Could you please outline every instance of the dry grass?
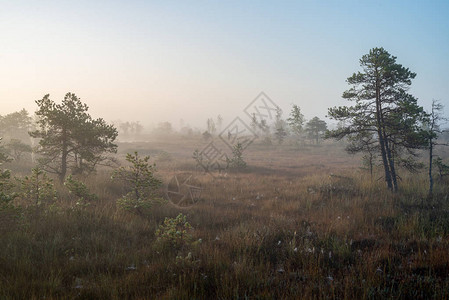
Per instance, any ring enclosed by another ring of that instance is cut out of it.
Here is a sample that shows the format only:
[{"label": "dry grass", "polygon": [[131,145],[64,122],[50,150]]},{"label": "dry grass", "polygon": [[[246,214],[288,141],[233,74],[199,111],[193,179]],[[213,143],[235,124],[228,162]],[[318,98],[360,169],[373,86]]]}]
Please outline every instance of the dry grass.
[{"label": "dry grass", "polygon": [[[204,188],[200,201],[189,209],[179,209],[168,204],[158,204],[142,216],[116,209],[115,201],[122,191],[120,186],[111,182],[107,171],[101,171],[87,182],[99,198],[98,202],[85,209],[74,209],[68,194],[61,190],[59,201],[53,207],[0,210],[0,299],[203,299],[298,299],[358,299],[365,298],[440,299],[449,297],[449,214],[448,183],[438,183],[436,199],[424,203],[426,186],[425,174],[408,176],[404,173],[400,192],[394,195],[387,191],[382,182],[371,178],[358,168],[358,159],[346,155],[338,146],[326,144],[318,147],[271,146],[253,145],[244,153],[249,169],[214,178],[196,173]],[[121,145],[121,154],[135,150],[156,157],[160,177],[166,182],[177,173],[195,171],[191,154],[195,148],[201,148],[200,141],[155,141],[151,143],[131,143]],[[166,217],[175,217],[181,211],[193,227],[193,241],[176,250],[156,241],[155,231]]]}]

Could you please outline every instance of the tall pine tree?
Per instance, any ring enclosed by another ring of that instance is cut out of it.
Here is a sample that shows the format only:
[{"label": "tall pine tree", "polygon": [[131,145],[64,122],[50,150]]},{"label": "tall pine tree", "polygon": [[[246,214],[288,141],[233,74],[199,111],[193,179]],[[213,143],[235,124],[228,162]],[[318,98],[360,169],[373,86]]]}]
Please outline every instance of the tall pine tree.
[{"label": "tall pine tree", "polygon": [[[370,144],[370,148],[360,147],[359,151],[365,152],[369,149],[378,149],[384,170],[386,183],[389,189],[398,191],[398,167],[403,166],[414,171],[417,167],[414,157],[416,155],[415,150],[425,146],[424,134],[421,126],[425,114],[422,107],[417,104],[417,99],[407,92],[412,80],[417,75],[396,62],[396,57],[391,55],[384,48],[374,48],[360,59],[361,72],[355,73],[346,80],[351,88],[343,93],[343,98],[352,101],[355,105],[330,108],[328,114],[330,118],[340,121],[344,121],[346,125],[335,130],[329,131],[326,136],[339,139],[349,137],[352,143]],[[355,147],[348,147],[354,152]],[[374,138],[377,144],[371,143]]]},{"label": "tall pine tree", "polygon": [[75,94],[67,93],[60,105],[50,100],[49,95],[44,96],[44,98],[36,101],[39,108],[36,114],[38,118],[37,124],[39,128],[29,134],[33,137],[40,139],[38,153],[42,154],[39,160],[41,166],[47,171],[58,175],[60,182],[63,182],[68,171],[70,168],[72,173],[80,173],[93,171],[97,165],[110,159],[106,154],[116,152],[117,147],[114,141],[118,134],[116,128],[108,124],[102,119],[92,119],[87,112],[88,106],[80,101]]}]

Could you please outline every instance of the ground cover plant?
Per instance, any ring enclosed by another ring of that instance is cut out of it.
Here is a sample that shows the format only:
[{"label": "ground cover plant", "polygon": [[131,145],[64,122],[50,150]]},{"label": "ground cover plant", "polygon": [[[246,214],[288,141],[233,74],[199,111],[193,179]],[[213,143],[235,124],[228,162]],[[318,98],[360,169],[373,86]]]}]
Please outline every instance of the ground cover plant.
[{"label": "ground cover plant", "polygon": [[[65,186],[54,182],[58,195],[54,201],[27,201],[27,205],[11,205],[12,201],[20,202],[20,198],[4,201],[1,209],[0,298],[15,299],[57,299],[68,298],[83,299],[164,298],[168,299],[295,298],[299,295],[303,298],[448,298],[449,242],[448,185],[445,177],[436,180],[432,201],[427,199],[426,173],[403,177],[400,190],[394,194],[387,190],[381,180],[372,179],[368,171],[360,168],[358,160],[346,154],[343,148],[330,141],[320,145],[274,147],[256,143],[244,153],[247,168],[214,178],[199,172],[195,173],[203,182],[205,188],[199,201],[188,209],[171,206],[169,201],[154,203],[151,208],[139,212],[121,207],[116,201],[125,189],[110,178],[111,169],[102,169],[82,186],[71,177]],[[195,161],[189,157],[197,146],[195,139],[188,143],[181,154],[168,142],[161,140],[148,143],[127,144],[128,149],[146,147],[153,152],[163,147],[174,158],[169,162],[160,162],[156,173],[164,183],[178,172],[195,171]],[[88,200],[89,205],[77,205],[81,199]],[[382,169],[375,167],[375,175],[380,176]],[[126,153],[119,152],[123,165]]]}]

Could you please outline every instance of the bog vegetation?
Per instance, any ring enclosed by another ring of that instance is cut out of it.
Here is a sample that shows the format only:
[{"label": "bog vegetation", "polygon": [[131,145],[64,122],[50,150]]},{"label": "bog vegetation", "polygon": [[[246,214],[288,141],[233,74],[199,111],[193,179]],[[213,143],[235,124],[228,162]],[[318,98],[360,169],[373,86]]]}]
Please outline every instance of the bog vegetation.
[{"label": "bog vegetation", "polygon": [[[436,100],[427,112],[407,90],[416,74],[401,65],[384,48],[374,48],[360,60],[361,70],[348,78],[349,89],[342,95],[351,105],[329,108],[328,116],[339,124],[329,124],[315,116],[307,120],[295,103],[285,120],[281,110],[277,109],[273,120],[259,119],[254,113],[248,125],[259,138],[249,146],[235,141],[227,155],[211,161],[211,152],[203,151],[223,130],[225,122],[220,115],[207,119],[204,131],[195,131],[185,124],[178,132],[166,121],[149,133],[137,122],[108,123],[90,116],[87,105],[71,92],[59,104],[46,95],[36,102],[37,110],[33,116],[23,109],[0,117],[0,245],[0,299],[220,299],[249,298],[301,299],[342,298],[351,299],[372,298],[424,299],[449,297],[449,168],[448,133],[444,131],[445,121],[442,104]],[[174,204],[170,195],[190,198]]]}]

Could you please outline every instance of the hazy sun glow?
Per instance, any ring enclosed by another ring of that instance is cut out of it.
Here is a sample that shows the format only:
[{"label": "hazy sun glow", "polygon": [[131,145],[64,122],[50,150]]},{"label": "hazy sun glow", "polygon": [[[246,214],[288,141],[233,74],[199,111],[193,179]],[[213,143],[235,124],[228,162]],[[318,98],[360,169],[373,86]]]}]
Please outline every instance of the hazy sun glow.
[{"label": "hazy sun glow", "polygon": [[327,2],[319,4],[313,1],[299,1],[295,4],[262,1],[214,3],[205,2],[101,1],[54,2],[50,1],[1,1],[0,6],[0,87],[1,115],[25,108],[32,112],[37,108],[33,102],[50,92],[52,100],[60,101],[66,92],[74,92],[89,105],[92,114],[111,120],[139,120],[146,126],[167,120],[178,126],[181,118],[193,126],[204,126],[206,118],[222,114],[226,120],[242,113],[243,108],[261,91],[265,91],[287,112],[293,102],[298,104],[309,119],[316,115],[324,118],[328,107],[344,103],[340,96],[347,87],[345,79],[358,69],[358,59],[372,47],[383,47],[398,58],[399,62],[418,74],[412,86],[412,93],[419,98],[421,104],[428,107],[432,99],[439,99],[444,104],[449,104],[449,60],[446,55],[449,51],[449,3],[445,1],[412,2],[408,1],[372,1],[360,3],[356,1]]}]

